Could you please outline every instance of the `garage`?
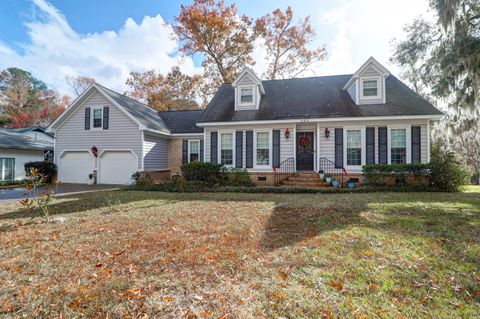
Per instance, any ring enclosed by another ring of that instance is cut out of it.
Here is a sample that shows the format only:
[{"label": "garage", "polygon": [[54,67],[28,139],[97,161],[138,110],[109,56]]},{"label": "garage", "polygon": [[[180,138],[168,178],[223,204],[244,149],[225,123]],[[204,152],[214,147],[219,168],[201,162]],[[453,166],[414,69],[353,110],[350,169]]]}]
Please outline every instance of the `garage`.
[{"label": "garage", "polygon": [[106,150],[100,154],[99,159],[98,182],[100,184],[132,184],[132,176],[138,169],[138,161],[136,156],[130,151],[110,151]]},{"label": "garage", "polygon": [[66,151],[60,156],[59,167],[59,180],[63,183],[80,183],[85,184],[89,182],[89,174],[93,173],[95,166],[95,160],[92,154],[87,151]]}]

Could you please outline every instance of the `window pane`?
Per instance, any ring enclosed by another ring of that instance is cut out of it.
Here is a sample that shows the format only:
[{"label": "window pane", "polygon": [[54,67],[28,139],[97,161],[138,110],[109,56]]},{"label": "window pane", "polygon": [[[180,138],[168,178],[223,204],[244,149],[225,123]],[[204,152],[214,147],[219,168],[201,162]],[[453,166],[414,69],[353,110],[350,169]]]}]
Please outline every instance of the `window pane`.
[{"label": "window pane", "polygon": [[199,142],[197,141],[191,141],[190,144],[190,153],[198,153],[199,151]]},{"label": "window pane", "polygon": [[190,157],[189,161],[191,162],[195,162],[199,160],[199,156],[198,153],[190,153]]},{"label": "window pane", "polygon": [[362,145],[361,140],[361,130],[347,130],[347,165],[361,165],[361,155],[362,157],[361,149]]},{"label": "window pane", "polygon": [[221,134],[221,153],[220,157],[221,161],[221,164],[228,165],[233,165],[233,134],[231,133],[225,133]]},{"label": "window pane", "polygon": [[377,80],[365,80],[367,81],[363,81],[363,95],[366,96],[376,96],[378,91]]},{"label": "window pane", "polygon": [[256,164],[260,166],[260,165],[267,166],[269,165],[269,133],[267,132],[258,132],[257,135],[256,148],[257,146],[256,155]]},{"label": "window pane", "polygon": [[250,88],[243,88],[245,89],[241,89],[241,103],[249,103],[253,102],[253,90]]},{"label": "window pane", "polygon": [[361,148],[361,131],[359,130],[348,130],[347,133],[347,148]]},{"label": "window pane", "polygon": [[96,128],[102,127],[102,109],[94,109],[93,112],[93,127]]},{"label": "window pane", "polygon": [[392,148],[395,147],[406,147],[406,129],[391,129],[391,144]]},{"label": "window pane", "polygon": [[391,129],[391,164],[402,164],[406,163],[406,129]]},{"label": "window pane", "polygon": [[221,148],[224,149],[233,149],[233,135],[230,133],[224,133],[222,134],[221,135]]},{"label": "window pane", "polygon": [[403,148],[398,147],[394,148],[392,146],[391,151],[391,163],[394,164],[405,164],[406,162],[406,149],[405,147]]},{"label": "window pane", "polygon": [[0,168],[1,168],[3,172],[0,172],[0,178],[5,181],[10,181],[14,179],[14,159],[8,158],[6,159],[0,159]]}]

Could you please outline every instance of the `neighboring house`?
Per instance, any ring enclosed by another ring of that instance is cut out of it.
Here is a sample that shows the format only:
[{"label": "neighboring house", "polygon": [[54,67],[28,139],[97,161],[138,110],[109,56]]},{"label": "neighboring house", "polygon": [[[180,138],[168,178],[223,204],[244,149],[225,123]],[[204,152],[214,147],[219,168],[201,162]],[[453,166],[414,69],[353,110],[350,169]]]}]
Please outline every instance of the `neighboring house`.
[{"label": "neighboring house", "polygon": [[[275,172],[287,170],[298,171],[318,171],[322,169],[337,169],[350,176],[361,176],[362,165],[373,163],[396,163],[429,162],[429,125],[431,121],[441,118],[443,114],[400,81],[374,59],[370,58],[355,74],[345,75],[262,81],[249,69],[244,70],[232,84],[223,84],[204,111],[160,112],[95,83],[88,89],[50,126],[55,133],[55,161],[58,165],[60,181],[87,183],[90,172],[97,171],[98,183],[130,183],[132,174],[137,171],[149,173],[158,178],[178,174],[182,163],[198,160],[223,164],[228,167],[246,168],[256,183],[273,184]],[[97,158],[92,150],[93,145],[98,149]]]},{"label": "neighboring house", "polygon": [[17,180],[21,180],[25,178],[25,163],[33,161],[43,161],[53,157],[53,151],[54,147],[53,142],[54,140],[52,135],[44,132],[43,128],[35,127],[29,128],[7,129],[0,129],[0,182]]}]

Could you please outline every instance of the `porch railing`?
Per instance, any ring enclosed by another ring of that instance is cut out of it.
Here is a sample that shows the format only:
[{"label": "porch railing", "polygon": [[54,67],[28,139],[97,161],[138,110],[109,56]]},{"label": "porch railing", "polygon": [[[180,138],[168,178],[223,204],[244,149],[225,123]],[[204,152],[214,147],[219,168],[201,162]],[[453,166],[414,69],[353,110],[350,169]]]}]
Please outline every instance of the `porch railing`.
[{"label": "porch railing", "polygon": [[340,185],[343,185],[343,183],[345,172],[343,168],[338,168],[334,162],[326,158],[321,157],[319,160],[319,172],[323,171],[324,175],[330,177],[340,182]]},{"label": "porch railing", "polygon": [[283,181],[289,177],[295,174],[295,159],[293,158],[287,158],[287,159],[280,163],[278,168],[274,168],[274,181],[275,185],[278,185]]}]

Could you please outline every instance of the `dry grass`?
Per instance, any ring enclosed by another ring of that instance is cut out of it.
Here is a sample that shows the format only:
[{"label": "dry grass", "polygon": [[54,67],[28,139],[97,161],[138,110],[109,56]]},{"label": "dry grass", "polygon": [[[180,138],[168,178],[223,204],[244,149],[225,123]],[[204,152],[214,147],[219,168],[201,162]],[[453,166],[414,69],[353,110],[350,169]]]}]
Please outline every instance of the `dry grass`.
[{"label": "dry grass", "polygon": [[278,317],[299,318],[311,317],[340,318],[478,318],[480,297],[480,199],[475,188],[468,193],[451,194],[405,193],[305,195],[233,194],[176,194],[119,191],[58,198],[53,204],[54,213],[67,219],[62,224],[27,223],[30,216],[15,203],[0,205],[0,317],[64,317],[131,318],[135,317],[236,318]]}]

